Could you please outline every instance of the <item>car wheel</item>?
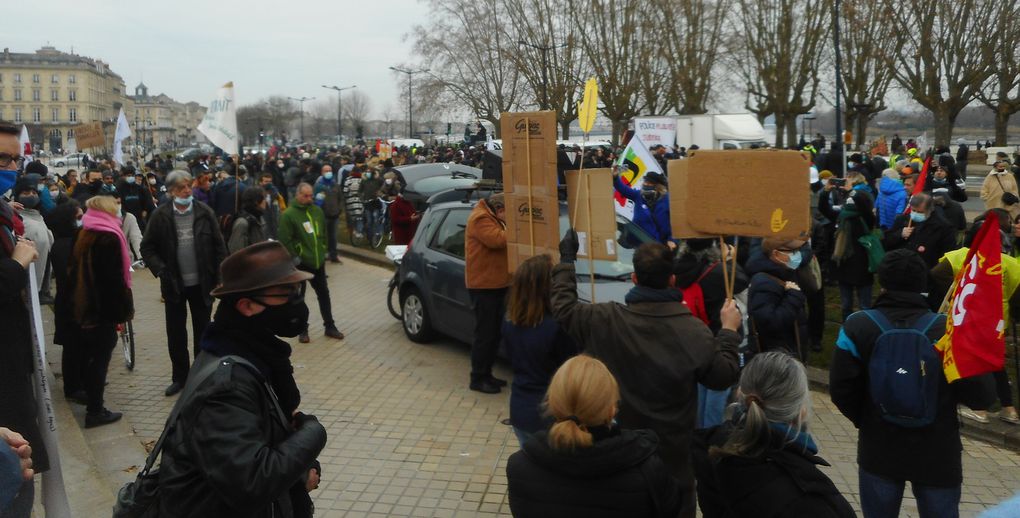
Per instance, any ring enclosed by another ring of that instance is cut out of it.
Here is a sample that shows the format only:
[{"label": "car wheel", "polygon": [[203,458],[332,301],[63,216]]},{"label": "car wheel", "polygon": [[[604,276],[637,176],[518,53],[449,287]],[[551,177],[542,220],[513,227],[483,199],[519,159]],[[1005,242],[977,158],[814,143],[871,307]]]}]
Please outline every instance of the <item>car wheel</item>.
[{"label": "car wheel", "polygon": [[410,340],[417,343],[426,343],[432,340],[434,334],[430,320],[430,317],[420,293],[416,288],[411,287],[407,289],[401,301],[402,325],[405,333]]},{"label": "car wheel", "polygon": [[56,165],[56,167],[64,167],[66,163],[58,161]]}]

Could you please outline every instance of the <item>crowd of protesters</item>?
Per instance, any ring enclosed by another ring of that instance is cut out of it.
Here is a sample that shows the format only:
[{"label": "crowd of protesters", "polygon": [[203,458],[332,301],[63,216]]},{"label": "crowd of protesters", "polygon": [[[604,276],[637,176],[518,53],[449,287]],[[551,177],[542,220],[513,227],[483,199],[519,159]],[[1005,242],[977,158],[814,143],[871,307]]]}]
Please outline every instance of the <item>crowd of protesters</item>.
[{"label": "crowd of protesters", "polygon": [[[986,423],[997,398],[1002,421],[1020,425],[1005,371],[950,386],[941,375],[929,420],[916,427],[891,419],[876,402],[906,395],[877,393],[868,370],[888,327],[918,328],[930,345],[946,330],[938,309],[983,217],[969,225],[959,203],[966,201],[965,170],[946,147],[923,151],[911,142],[894,144],[891,158],[850,155],[845,176],[839,157],[805,144],[816,160],[810,178],[814,226],[809,240],[731,238],[674,240],[670,226],[668,174],[650,173],[634,188],[615,178],[615,190],[635,203],[635,221],[652,239],[634,251],[632,287],[622,303],[581,304],[577,291],[578,235],[570,229],[560,244],[558,265],[547,254],[534,257],[507,273],[505,198],[499,193],[477,203],[465,228],[466,279],[476,317],[469,389],[493,395],[508,384],[492,373],[501,344],[513,366],[509,417],[520,448],[506,464],[510,508],[516,516],[694,516],[699,508],[703,516],[854,516],[853,507],[818,466],[826,465],[811,434],[812,408],[805,366],[811,356],[831,347],[830,391],[833,404],[859,429],[860,506],[867,517],[897,516],[909,480],[922,517],[958,516],[963,474],[958,415]],[[0,310],[12,317],[11,348],[0,364],[0,434],[24,475],[9,515],[29,516],[33,496],[32,473],[47,470],[31,386],[31,331],[24,296],[29,265],[35,264],[39,303],[54,305],[56,344],[61,345],[65,398],[85,406],[84,427],[104,426],[123,417],[104,405],[106,377],[119,326],[134,316],[133,272],[146,267],[159,281],[171,365],[165,396],[180,395],[152,458],[161,453],[161,510],[168,515],[310,516],[326,431],[314,416],[302,414],[286,337],[310,342],[306,285],[316,292],[325,337],[344,340],[332,311],[327,265],[340,263],[337,232],[343,217],[351,233],[378,233],[388,206],[396,245],[411,242],[421,216],[401,195],[406,183],[397,166],[442,161],[482,167],[485,146],[428,146],[390,150],[369,144],[323,149],[272,147],[265,153],[245,153],[238,161],[209,154],[178,168],[170,157],[120,165],[104,159],[58,176],[39,161],[20,166],[16,127],[0,124],[0,192],[10,191],[10,201],[0,201]],[[980,190],[986,209],[1000,216],[1004,265],[1010,283],[1002,301],[1011,313],[1020,283],[1020,263],[1013,259],[1020,230],[1020,193],[1008,157],[999,157]],[[614,167],[618,148],[560,149],[566,167]],[[824,344],[826,288],[838,289],[842,326],[835,344]],[[662,167],[687,153],[658,146],[650,151]],[[874,262],[868,243],[879,243],[886,255]],[[734,265],[731,299],[723,269]]]}]

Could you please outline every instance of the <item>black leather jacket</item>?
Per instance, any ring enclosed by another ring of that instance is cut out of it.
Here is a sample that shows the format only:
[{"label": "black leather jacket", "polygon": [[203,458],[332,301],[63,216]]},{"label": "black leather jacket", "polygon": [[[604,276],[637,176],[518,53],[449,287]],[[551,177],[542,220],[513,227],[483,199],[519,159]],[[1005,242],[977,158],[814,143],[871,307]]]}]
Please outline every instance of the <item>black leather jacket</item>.
[{"label": "black leather jacket", "polygon": [[[194,396],[181,413],[176,426],[167,434],[160,464],[160,517],[293,517],[293,509],[289,491],[307,472],[326,443],[326,430],[313,416],[305,416],[295,431],[283,421],[260,374],[246,366],[235,364],[222,365],[197,387]],[[191,369],[197,369],[219,358],[208,352],[202,352]]]}]

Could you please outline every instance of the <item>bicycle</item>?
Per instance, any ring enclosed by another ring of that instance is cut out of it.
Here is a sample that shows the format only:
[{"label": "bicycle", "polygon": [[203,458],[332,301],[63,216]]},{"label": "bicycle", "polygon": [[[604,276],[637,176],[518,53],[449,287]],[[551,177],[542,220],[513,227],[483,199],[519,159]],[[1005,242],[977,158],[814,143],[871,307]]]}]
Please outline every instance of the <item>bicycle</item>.
[{"label": "bicycle", "polygon": [[394,275],[389,282],[387,298],[387,307],[392,316],[398,320],[403,321],[403,315],[401,311],[399,296],[399,291],[400,267],[401,259],[395,259],[393,262],[395,266],[395,270]]},{"label": "bicycle", "polygon": [[135,364],[135,341],[132,321],[128,321],[117,325],[118,334],[122,345],[126,368],[130,371],[133,371]]},{"label": "bicycle", "polygon": [[392,241],[391,228],[389,216],[389,206],[394,202],[381,197],[377,197],[377,201],[381,202],[382,208],[382,219],[378,222],[379,232],[375,232],[375,225],[366,221],[365,230],[365,234],[371,248],[379,248],[384,241],[384,237],[388,237]]}]

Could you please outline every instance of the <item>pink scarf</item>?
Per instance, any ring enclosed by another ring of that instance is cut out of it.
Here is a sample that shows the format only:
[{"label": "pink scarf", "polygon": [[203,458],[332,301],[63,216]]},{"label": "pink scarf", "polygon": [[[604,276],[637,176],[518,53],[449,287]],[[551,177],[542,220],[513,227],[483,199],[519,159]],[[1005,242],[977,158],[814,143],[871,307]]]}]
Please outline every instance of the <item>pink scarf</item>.
[{"label": "pink scarf", "polygon": [[98,209],[86,211],[82,219],[83,223],[83,228],[87,230],[112,233],[118,237],[120,244],[123,266],[123,273],[126,286],[130,289],[132,287],[131,262],[125,235],[122,230],[120,220],[116,217]]}]

